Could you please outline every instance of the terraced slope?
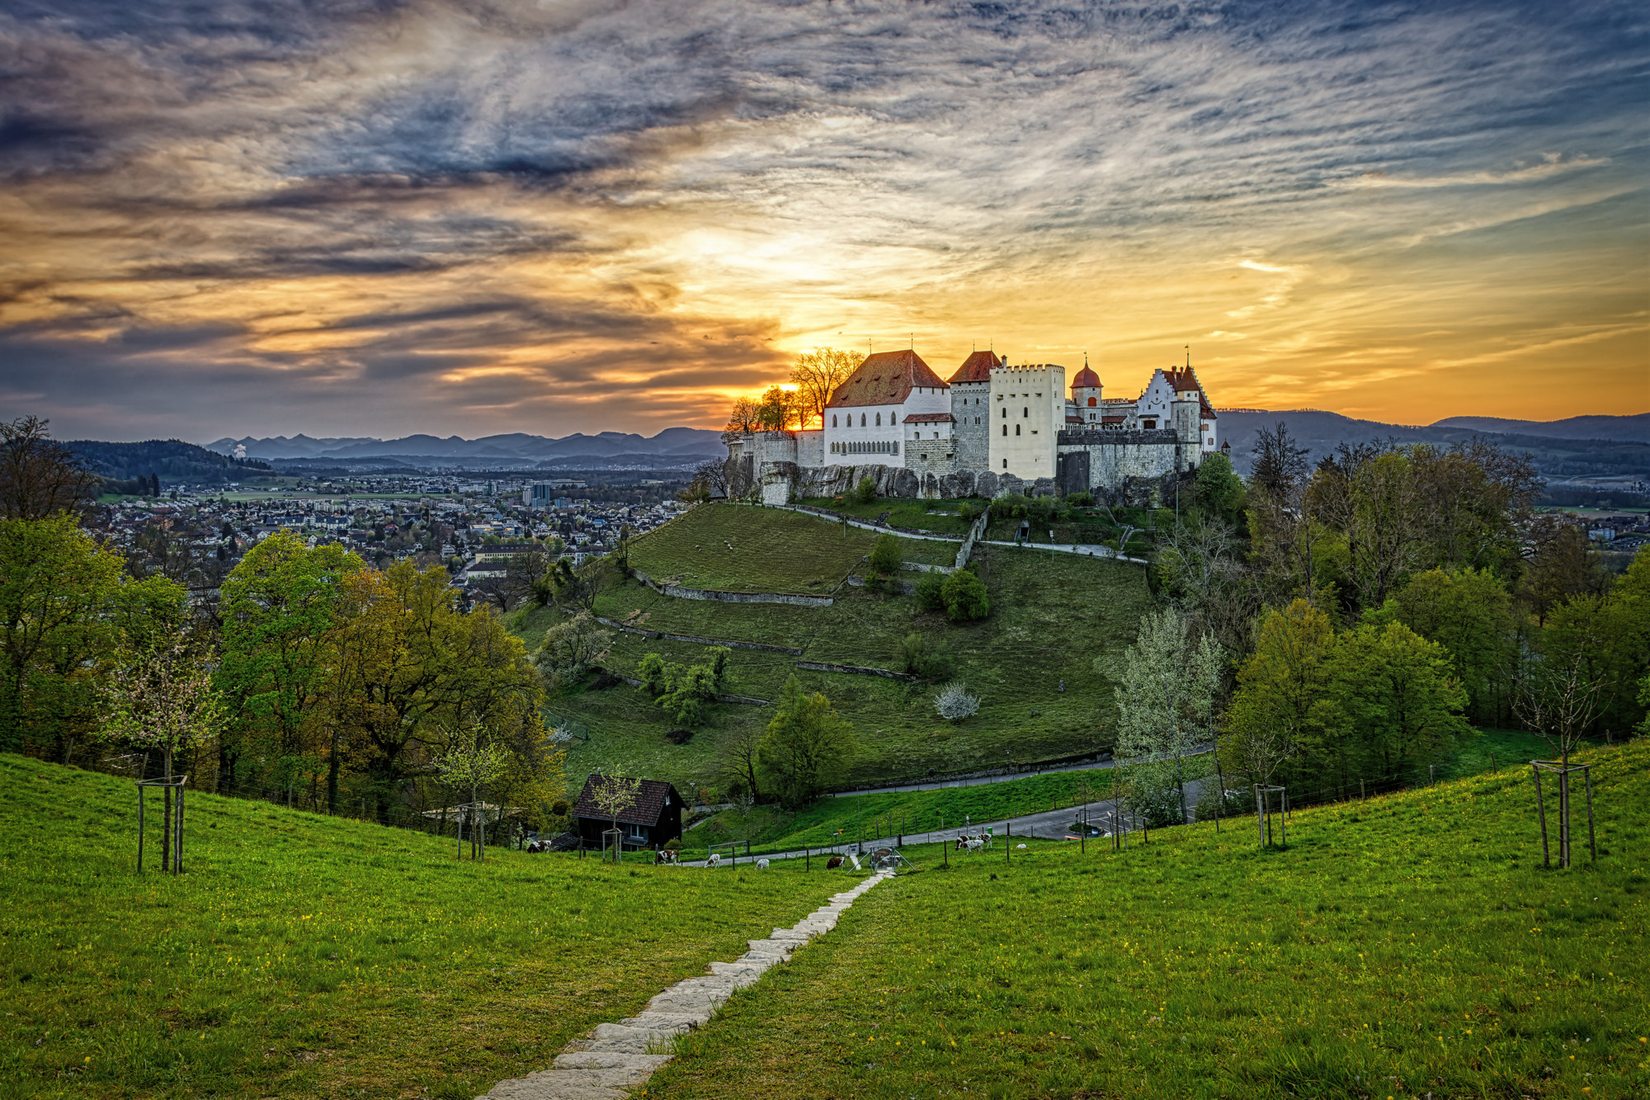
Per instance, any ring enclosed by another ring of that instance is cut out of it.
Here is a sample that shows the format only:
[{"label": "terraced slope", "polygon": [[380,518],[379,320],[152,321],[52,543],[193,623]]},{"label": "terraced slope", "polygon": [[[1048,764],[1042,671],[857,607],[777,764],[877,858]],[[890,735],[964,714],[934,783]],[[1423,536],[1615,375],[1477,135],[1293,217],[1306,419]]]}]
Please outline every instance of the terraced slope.
[{"label": "terraced slope", "polygon": [[[1111,744],[1113,694],[1106,670],[1131,640],[1147,599],[1144,571],[1137,566],[1044,551],[985,546],[975,564],[991,593],[993,612],[984,622],[956,626],[920,609],[912,596],[841,584],[837,569],[856,572],[854,528],[782,510],[715,505],[698,508],[637,542],[631,561],[655,579],[672,578],[729,591],[836,591],[831,607],[725,603],[675,598],[612,575],[597,600],[597,613],[630,629],[617,635],[607,664],[618,675],[631,675],[644,654],[655,651],[676,662],[702,659],[703,644],[642,636],[646,632],[766,647],[736,650],[729,664],[730,693],[771,701],[794,671],[807,689],[824,691],[859,732],[860,750],[843,778],[846,785],[909,779],[1097,751]],[[728,742],[767,723],[769,707],[720,703],[685,745],[666,739],[672,725],[640,690],[621,684],[577,691],[551,701],[554,714],[590,738],[574,744],[569,762],[575,773],[616,764],[675,781],[713,783]],[[983,700],[979,715],[955,726],[936,718],[931,704],[936,684],[805,667],[809,663],[903,672],[901,640],[915,630],[954,655],[956,677]],[[797,560],[817,563],[803,570],[715,548],[722,539],[740,548],[784,543]],[[557,615],[548,609],[519,618],[517,628],[532,645]],[[948,543],[901,540],[915,554]]]}]

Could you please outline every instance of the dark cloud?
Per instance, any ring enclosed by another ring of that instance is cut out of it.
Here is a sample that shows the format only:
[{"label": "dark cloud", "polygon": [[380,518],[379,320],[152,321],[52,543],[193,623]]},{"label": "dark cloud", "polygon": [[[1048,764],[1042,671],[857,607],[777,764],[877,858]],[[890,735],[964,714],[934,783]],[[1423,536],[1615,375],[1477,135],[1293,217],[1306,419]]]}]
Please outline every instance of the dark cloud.
[{"label": "dark cloud", "polygon": [[[756,388],[783,368],[779,342],[860,340],[910,328],[1020,327],[1029,301],[1044,324],[1094,328],[1160,297],[1200,302],[1200,329],[1270,326],[1272,344],[1249,362],[1346,347],[1350,332],[1290,316],[1309,291],[1358,286],[1360,301],[1330,301],[1318,317],[1359,318],[1385,309],[1380,279],[1314,274],[1393,258],[1441,239],[1497,230],[1513,252],[1459,271],[1455,286],[1481,285],[1543,260],[1506,227],[1643,194],[1650,19],[1633,3],[1364,4],[1269,0],[1166,4],[1077,2],[791,4],[242,0],[138,4],[17,0],[0,13],[0,237],[0,385],[118,435],[124,415],[213,423],[212,433],[296,429],[381,434],[419,428],[575,427],[598,414],[625,428],[693,415],[704,392]],[[1609,270],[1644,237],[1641,220],[1620,235],[1585,221],[1573,271]],[[1269,282],[1239,300],[1179,286],[1244,263],[1242,278]],[[1142,341],[1188,321],[1138,325]]]}]

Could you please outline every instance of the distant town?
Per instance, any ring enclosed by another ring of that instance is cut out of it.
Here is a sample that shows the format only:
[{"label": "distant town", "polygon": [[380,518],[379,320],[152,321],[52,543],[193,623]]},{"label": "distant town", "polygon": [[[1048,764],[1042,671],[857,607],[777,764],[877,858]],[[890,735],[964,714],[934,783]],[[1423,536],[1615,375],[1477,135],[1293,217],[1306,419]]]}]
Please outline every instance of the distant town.
[{"label": "distant town", "polygon": [[678,499],[687,478],[604,476],[601,481],[525,476],[478,476],[469,470],[317,478],[267,477],[243,483],[172,485],[155,497],[123,497],[101,501],[92,520],[129,559],[147,571],[163,573],[187,585],[197,603],[213,603],[219,582],[250,548],[280,529],[298,532],[312,544],[339,543],[378,568],[406,559],[421,567],[444,566],[468,602],[486,595],[488,584],[502,577],[510,559],[532,551],[570,559],[575,566],[611,551],[623,533],[641,535],[681,513],[687,506]]}]

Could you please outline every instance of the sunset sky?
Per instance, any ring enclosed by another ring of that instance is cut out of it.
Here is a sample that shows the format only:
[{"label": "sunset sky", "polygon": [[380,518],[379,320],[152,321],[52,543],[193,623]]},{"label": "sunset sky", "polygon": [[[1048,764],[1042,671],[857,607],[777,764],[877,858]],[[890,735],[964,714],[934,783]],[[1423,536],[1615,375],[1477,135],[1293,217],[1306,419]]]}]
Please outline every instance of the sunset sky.
[{"label": "sunset sky", "polygon": [[0,414],[48,416],[58,437],[211,439],[224,435],[655,431],[674,424],[719,426],[730,397],[781,379],[800,349],[915,347],[944,377],[978,344],[1027,362],[1094,363],[1111,395],[1130,396],[1187,346],[1211,397],[1222,407],[1319,408],[1410,424],[1462,413],[1538,418],[1650,408],[1650,5],[1623,3],[940,3],[248,2],[9,0],[0,7]]}]

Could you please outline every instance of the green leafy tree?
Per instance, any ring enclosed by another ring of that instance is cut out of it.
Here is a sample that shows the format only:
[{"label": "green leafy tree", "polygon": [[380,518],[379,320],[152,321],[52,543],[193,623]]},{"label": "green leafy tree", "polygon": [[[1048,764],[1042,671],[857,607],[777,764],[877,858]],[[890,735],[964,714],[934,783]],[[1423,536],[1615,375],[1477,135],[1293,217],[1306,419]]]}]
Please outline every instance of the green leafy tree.
[{"label": "green leafy tree", "polygon": [[85,737],[99,726],[98,691],[127,653],[169,643],[184,621],[185,591],[177,584],[158,576],[135,581],[124,573],[122,556],[94,540],[65,512],[42,519],[0,519],[0,749],[40,753],[68,763]]},{"label": "green leafy tree", "polygon": [[758,747],[758,760],[780,800],[787,808],[798,808],[813,801],[841,771],[856,742],[850,725],[836,713],[827,697],[819,692],[804,692],[796,676],[789,676],[774,714]]},{"label": "green leafy tree", "polygon": [[[310,547],[293,531],[279,531],[254,546],[224,580],[220,605],[222,653],[215,680],[230,709],[230,722],[220,745],[218,777],[219,791],[233,792],[243,778],[266,783],[279,760],[336,757],[337,743],[329,743],[334,730],[323,730],[318,703],[325,692],[333,658],[329,642],[343,596],[343,577],[366,568],[362,559],[335,543]],[[241,774],[248,755],[262,761],[250,778]]]},{"label": "green leafy tree", "polygon": [[1253,783],[1272,783],[1286,763],[1299,751],[1301,744],[1315,736],[1321,725],[1321,703],[1327,691],[1327,660],[1335,639],[1329,615],[1299,598],[1285,608],[1267,612],[1260,624],[1255,650],[1239,669],[1236,690],[1226,716],[1227,734],[1221,743],[1227,769],[1247,775]]},{"label": "green leafy tree", "polygon": [[1320,705],[1317,735],[1303,739],[1300,767],[1318,781],[1335,783],[1344,796],[1361,774],[1413,778],[1421,769],[1445,759],[1457,743],[1470,735],[1470,728],[1460,713],[1468,698],[1454,674],[1448,652],[1398,621],[1380,625],[1364,623],[1338,638],[1328,661],[1328,690]]},{"label": "green leafy tree", "polygon": [[868,558],[868,565],[873,574],[882,577],[888,577],[898,572],[903,564],[903,558],[898,539],[890,534],[881,534],[875,541]]},{"label": "green leafy tree", "polygon": [[1516,656],[1516,619],[1510,594],[1501,578],[1489,570],[1465,569],[1433,569],[1415,574],[1391,597],[1380,618],[1395,616],[1421,636],[1445,647],[1455,675],[1467,692],[1472,712],[1482,721],[1491,722],[1505,714],[1512,701],[1506,689],[1512,678]]},{"label": "green leafy tree", "polygon": [[589,612],[581,611],[547,630],[535,655],[535,660],[551,688],[555,689],[579,682],[609,654],[613,632],[601,626]]},{"label": "green leafy tree", "polygon": [[1650,548],[1637,553],[1626,571],[1602,594],[1585,593],[1573,596],[1551,609],[1537,642],[1541,651],[1558,664],[1580,662],[1583,676],[1599,685],[1594,726],[1608,738],[1628,733],[1639,719],[1638,685],[1650,669]]},{"label": "green leafy tree", "polygon": [[1196,473],[1194,495],[1196,508],[1209,519],[1228,526],[1236,524],[1244,514],[1246,492],[1244,484],[1234,471],[1228,457],[1222,453],[1216,452],[1204,456]]},{"label": "green leafy tree", "polygon": [[985,584],[978,576],[968,569],[959,569],[946,577],[940,588],[948,619],[954,622],[976,621],[986,618],[990,612],[990,596]]}]

